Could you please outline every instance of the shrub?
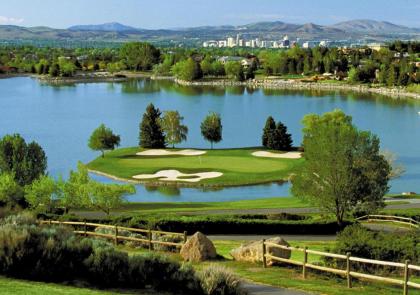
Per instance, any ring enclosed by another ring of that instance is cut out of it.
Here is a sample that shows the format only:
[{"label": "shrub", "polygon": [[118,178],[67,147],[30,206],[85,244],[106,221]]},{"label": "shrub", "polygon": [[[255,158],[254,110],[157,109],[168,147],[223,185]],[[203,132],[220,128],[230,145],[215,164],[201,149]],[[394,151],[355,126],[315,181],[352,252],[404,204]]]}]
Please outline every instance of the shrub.
[{"label": "shrub", "polygon": [[110,248],[99,248],[95,250],[85,262],[89,275],[89,280],[96,285],[104,287],[119,287],[123,286],[127,279],[128,270],[129,266],[128,259],[128,254],[123,252],[117,251],[113,248],[109,247]]},{"label": "shrub", "polygon": [[125,252],[117,251],[111,246],[99,240],[81,239],[77,237],[67,228],[54,226],[37,226],[28,215],[8,217],[0,227],[0,274],[19,278],[32,279],[43,281],[67,282],[76,280],[86,282],[99,287],[120,287],[143,288],[150,285],[157,291],[168,291],[172,293],[198,295],[203,294],[199,279],[191,266],[178,263],[157,255],[136,256],[130,257]]},{"label": "shrub", "polygon": [[225,268],[215,265],[211,265],[202,271],[200,274],[202,288],[207,295],[244,295],[249,293],[241,288],[241,281],[232,273]]},{"label": "shrub", "polygon": [[[347,227],[338,235],[336,244],[332,252],[343,254],[350,252],[352,256],[378,260],[401,262],[408,260],[413,264],[420,264],[420,236],[418,232],[398,233],[374,232],[367,229],[359,225],[353,225]],[[353,268],[368,271],[392,271],[395,269],[365,264],[352,263]]]}]

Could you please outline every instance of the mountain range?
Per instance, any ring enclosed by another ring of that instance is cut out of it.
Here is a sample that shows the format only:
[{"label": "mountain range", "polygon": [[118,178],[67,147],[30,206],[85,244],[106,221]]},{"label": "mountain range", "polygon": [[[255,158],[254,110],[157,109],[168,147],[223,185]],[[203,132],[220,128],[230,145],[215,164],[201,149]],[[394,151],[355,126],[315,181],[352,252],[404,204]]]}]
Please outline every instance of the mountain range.
[{"label": "mountain range", "polygon": [[281,39],[286,33],[292,38],[299,38],[308,40],[327,39],[333,40],[352,39],[384,40],[389,39],[420,39],[420,28],[412,28],[383,21],[367,20],[352,20],[326,26],[312,23],[300,24],[292,24],[279,21],[267,22],[260,22],[237,26],[207,26],[184,28],[160,29],[142,29],[124,25],[116,22],[94,25],[77,25],[64,29],[58,29],[46,27],[26,27],[6,25],[0,25],[0,40],[41,40],[116,41],[143,40],[148,41],[166,41],[171,40],[176,42],[191,41],[199,42],[212,39],[223,39],[229,36],[235,37],[238,33],[245,39],[256,38],[271,40]]}]

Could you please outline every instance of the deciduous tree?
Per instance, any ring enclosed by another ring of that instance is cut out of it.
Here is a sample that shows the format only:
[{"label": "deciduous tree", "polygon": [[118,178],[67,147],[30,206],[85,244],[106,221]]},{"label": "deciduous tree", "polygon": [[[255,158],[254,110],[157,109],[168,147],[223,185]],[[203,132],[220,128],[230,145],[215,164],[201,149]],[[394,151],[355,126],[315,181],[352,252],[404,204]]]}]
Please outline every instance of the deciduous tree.
[{"label": "deciduous tree", "polygon": [[335,215],[338,224],[342,225],[345,215],[357,211],[367,212],[376,210],[384,205],[383,197],[388,190],[388,182],[391,168],[386,160],[379,152],[379,139],[369,132],[358,130],[352,123],[352,118],[341,111],[337,110],[321,115],[308,115],[304,117],[303,141],[305,165],[292,179],[292,192],[295,196],[307,199],[324,210]]},{"label": "deciduous tree", "polygon": [[97,151],[101,151],[102,155],[103,158],[105,156],[104,151],[107,150],[112,150],[117,146],[119,146],[120,142],[120,136],[113,133],[111,129],[106,127],[103,123],[98,128],[94,130],[89,139],[88,146],[93,150]]},{"label": "deciduous tree", "polygon": [[188,127],[182,124],[184,118],[180,115],[178,111],[166,111],[163,117],[160,122],[162,128],[165,134],[165,139],[166,143],[170,145],[174,148],[176,144],[186,140],[188,132]]},{"label": "deciduous tree", "polygon": [[222,127],[221,118],[219,114],[212,112],[207,116],[201,124],[201,132],[205,140],[209,141],[211,143],[211,147],[213,150],[213,144],[221,141],[222,139]]}]

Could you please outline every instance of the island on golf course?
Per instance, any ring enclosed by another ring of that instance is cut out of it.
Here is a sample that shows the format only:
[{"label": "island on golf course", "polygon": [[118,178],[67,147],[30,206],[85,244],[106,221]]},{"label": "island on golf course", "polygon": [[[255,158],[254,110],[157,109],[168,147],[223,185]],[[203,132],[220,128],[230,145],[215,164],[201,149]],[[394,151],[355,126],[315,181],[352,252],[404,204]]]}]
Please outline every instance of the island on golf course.
[{"label": "island on golf course", "polygon": [[216,149],[212,150],[196,149],[144,149],[136,147],[117,149],[106,153],[104,157],[100,156],[87,165],[91,172],[99,174],[118,180],[142,183],[187,186],[203,186],[214,187],[237,186],[287,181],[291,175],[297,171],[304,161],[300,152],[295,151],[289,152],[274,151],[260,148]]}]

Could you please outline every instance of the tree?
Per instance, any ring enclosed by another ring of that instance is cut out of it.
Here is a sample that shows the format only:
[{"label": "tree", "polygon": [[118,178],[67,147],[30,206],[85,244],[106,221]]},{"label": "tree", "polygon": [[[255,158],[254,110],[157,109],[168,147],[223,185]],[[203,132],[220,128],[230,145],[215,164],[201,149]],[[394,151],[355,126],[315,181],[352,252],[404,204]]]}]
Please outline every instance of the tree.
[{"label": "tree", "polygon": [[292,146],[292,142],[291,135],[287,131],[287,127],[283,123],[279,122],[276,124],[273,117],[269,116],[266,121],[265,126],[263,130],[262,143],[263,146],[270,149],[286,151],[290,150]]},{"label": "tree", "polygon": [[36,179],[46,174],[47,164],[47,158],[42,148],[35,141],[28,144],[25,141],[18,133],[13,135],[5,135],[0,141],[0,173],[9,173],[13,174],[17,183],[22,186],[30,184]]},{"label": "tree", "polygon": [[209,141],[211,144],[211,149],[213,149],[213,143],[221,142],[222,138],[222,125],[220,115],[216,113],[212,112],[207,116],[201,124],[201,132],[205,140]]},{"label": "tree", "polygon": [[66,181],[59,179],[57,183],[61,192],[59,200],[60,205],[65,208],[65,212],[68,213],[71,208],[82,207],[85,199],[86,201],[89,197],[89,184],[91,181],[88,171],[87,167],[80,162],[79,162],[77,167],[77,171],[71,170],[68,180]]},{"label": "tree", "polygon": [[132,185],[106,184],[92,180],[89,176],[87,167],[79,162],[77,171],[71,171],[69,181],[61,183],[62,193],[59,198],[60,204],[66,208],[66,213],[71,208],[80,207],[85,208],[98,209],[109,215],[111,210],[120,206],[123,202],[126,195],[135,193],[135,187]]},{"label": "tree", "polygon": [[13,174],[9,173],[4,173],[0,174],[0,202],[4,203],[8,203],[12,201],[14,203],[21,198],[22,194],[22,190],[18,183],[17,183]]},{"label": "tree", "polygon": [[132,185],[106,184],[94,181],[89,182],[89,197],[85,201],[85,205],[89,208],[98,209],[104,212],[109,216],[111,210],[119,207],[123,204],[124,200],[124,196],[135,193],[135,187]]},{"label": "tree", "polygon": [[188,59],[177,63],[172,67],[172,73],[179,79],[187,81],[191,81],[202,78],[203,76],[203,72],[202,72],[200,64],[191,58]]},{"label": "tree", "polygon": [[276,124],[273,117],[271,116],[269,116],[266,121],[265,127],[264,127],[263,131],[262,140],[262,144],[263,146],[268,148],[269,141],[273,140],[272,139],[273,133],[275,132],[276,128]]},{"label": "tree", "polygon": [[234,79],[238,81],[244,81],[245,79],[245,75],[241,63],[237,62],[230,61],[225,64],[225,70],[226,74],[230,79]]},{"label": "tree", "polygon": [[135,70],[148,70],[152,69],[153,65],[158,64],[160,57],[160,51],[152,45],[148,43],[138,42],[128,42],[123,45],[120,50],[120,57],[126,65],[128,69]]},{"label": "tree", "polygon": [[55,200],[59,199],[60,190],[58,185],[55,180],[50,177],[46,176],[42,176],[35,180],[29,185],[25,187],[25,198],[29,204],[31,208],[39,209],[44,208],[46,212],[50,212],[53,207]]},{"label": "tree", "polygon": [[160,124],[165,134],[165,139],[166,143],[170,144],[174,148],[175,144],[177,144],[187,139],[188,127],[182,124],[184,118],[180,115],[178,111],[166,111],[163,117],[160,121]]},{"label": "tree", "polygon": [[352,123],[352,119],[338,109],[320,116],[312,114],[304,117],[303,142],[305,162],[304,167],[292,179],[292,192],[295,196],[307,199],[324,210],[335,215],[337,223],[341,226],[346,215],[352,212],[374,211],[384,206],[383,197],[388,190],[388,182],[391,168],[386,160],[379,152],[379,139],[369,132],[358,130]]},{"label": "tree", "polygon": [[94,130],[89,139],[88,146],[93,150],[102,152],[102,157],[104,157],[104,151],[107,150],[112,150],[117,146],[119,146],[120,142],[120,137],[119,135],[115,135],[110,128],[108,128],[103,124],[101,124],[98,128]]},{"label": "tree", "polygon": [[283,123],[279,122],[278,122],[276,126],[276,127],[271,144],[273,145],[269,148],[271,148],[275,150],[287,151],[291,150],[292,144],[292,140],[291,136],[292,135],[287,132],[287,128]]},{"label": "tree", "polygon": [[162,129],[160,125],[161,115],[161,111],[157,108],[155,108],[153,104],[149,104],[143,116],[140,126],[139,145],[144,148],[165,148],[165,137],[163,133]]}]

